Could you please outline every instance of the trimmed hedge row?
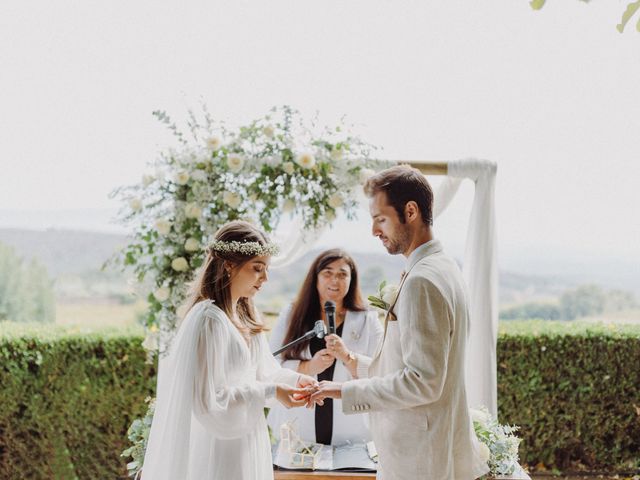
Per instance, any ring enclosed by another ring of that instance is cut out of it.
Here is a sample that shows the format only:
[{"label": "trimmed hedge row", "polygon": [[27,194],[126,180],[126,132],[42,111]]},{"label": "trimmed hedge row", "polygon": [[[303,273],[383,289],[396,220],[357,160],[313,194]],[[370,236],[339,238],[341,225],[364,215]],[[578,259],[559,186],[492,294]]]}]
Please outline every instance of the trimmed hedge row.
[{"label": "trimmed hedge row", "polygon": [[126,432],[133,419],[144,414],[146,407],[144,400],[155,388],[155,366],[146,364],[146,352],[141,348],[142,335],[140,331],[88,333],[58,328],[26,328],[0,323],[0,479],[126,479],[126,460],[120,457],[120,453],[127,445]]},{"label": "trimmed hedge row", "polygon": [[[126,479],[126,460],[119,455],[128,445],[126,432],[133,419],[142,416],[146,410],[145,397],[152,394],[155,383],[155,366],[146,363],[146,355],[140,344],[143,334],[138,330],[92,333],[56,328],[22,328],[0,323],[0,479]],[[583,469],[628,472],[640,467],[640,328],[619,329],[606,327],[579,328],[570,324],[504,322],[498,341],[498,391],[500,422],[521,425],[521,460],[532,466],[561,469]]]},{"label": "trimmed hedge row", "polygon": [[520,450],[521,460],[533,467],[565,470],[580,470],[622,472],[632,472],[640,470],[640,327],[594,326],[585,327],[564,322],[517,322],[512,325],[505,321],[507,334],[503,332],[498,339],[498,397],[500,422],[520,425],[519,436],[523,439]]}]

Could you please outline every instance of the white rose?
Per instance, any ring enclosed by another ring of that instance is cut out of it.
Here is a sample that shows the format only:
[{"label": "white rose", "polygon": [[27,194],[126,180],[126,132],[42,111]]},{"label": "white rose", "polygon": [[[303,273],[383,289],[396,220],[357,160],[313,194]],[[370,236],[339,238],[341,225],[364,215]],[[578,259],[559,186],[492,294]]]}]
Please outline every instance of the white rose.
[{"label": "white rose", "polygon": [[274,136],[274,130],[273,126],[269,125],[263,127],[262,131],[265,136],[269,138],[273,138]]},{"label": "white rose", "polygon": [[315,158],[313,154],[309,152],[304,152],[296,156],[295,160],[297,164],[304,168],[312,168],[315,164],[316,163]]},{"label": "white rose", "polygon": [[132,211],[137,212],[139,212],[142,208],[142,201],[138,198],[133,198],[129,200],[129,205]]},{"label": "white rose", "polygon": [[332,222],[335,220],[336,216],[334,212],[332,211],[327,211],[326,214],[326,218],[328,222]]},{"label": "white rose", "polygon": [[478,423],[482,425],[486,425],[490,418],[490,416],[487,412],[480,410],[472,408],[471,409],[470,407],[469,412],[473,421]]},{"label": "white rose", "polygon": [[188,270],[189,269],[189,265],[187,261],[184,257],[177,257],[171,262],[171,266],[175,271],[179,272],[183,272]]},{"label": "white rose", "polygon": [[330,155],[332,160],[340,160],[343,156],[343,150],[340,148],[335,148],[335,146],[332,150]]},{"label": "white rose", "polygon": [[294,164],[291,162],[285,162],[283,165],[283,169],[287,174],[292,175],[294,172]]},{"label": "white rose", "polygon": [[153,296],[155,297],[157,301],[162,302],[166,301],[169,297],[170,295],[170,291],[168,287],[161,287],[159,288],[153,292]]},{"label": "white rose", "polygon": [[252,193],[249,197],[250,201],[254,203],[258,200],[258,195],[254,193]]},{"label": "white rose", "polygon": [[189,173],[185,171],[180,171],[182,172],[179,172],[174,175],[174,182],[180,185],[186,185],[189,179]]},{"label": "white rose", "polygon": [[155,181],[155,177],[152,175],[146,174],[142,176],[142,182],[144,187],[146,187],[148,186]]},{"label": "white rose", "polygon": [[223,202],[233,209],[237,209],[241,203],[242,199],[239,195],[233,192],[225,191],[223,195]]},{"label": "white rose", "polygon": [[361,169],[359,175],[359,180],[360,184],[364,185],[369,178],[375,174],[375,171],[371,169],[365,168]]},{"label": "white rose", "polygon": [[216,136],[212,136],[207,139],[206,142],[207,147],[211,150],[214,151],[218,150],[222,143],[222,141],[220,137]]},{"label": "white rose", "polygon": [[182,305],[176,309],[176,314],[177,318],[181,319],[184,318],[188,311],[188,305],[186,304],[184,304]]},{"label": "white rose", "polygon": [[192,171],[191,177],[193,180],[200,181],[207,181],[208,177],[206,172],[198,169],[193,172]]},{"label": "white rose", "polygon": [[390,305],[394,302],[396,297],[398,293],[398,285],[387,285],[382,289],[381,294],[382,300],[389,305]]},{"label": "white rose", "polygon": [[229,168],[233,173],[237,173],[241,171],[243,167],[245,162],[242,156],[236,154],[232,154],[227,157],[227,164]]},{"label": "white rose", "polygon": [[482,462],[486,463],[490,460],[491,453],[489,448],[485,443],[479,442],[479,451]]},{"label": "white rose", "polygon": [[290,199],[288,199],[284,201],[282,209],[284,213],[288,213],[293,211],[294,210],[296,205],[294,201]]},{"label": "white rose", "polygon": [[153,332],[149,331],[146,335],[144,340],[142,344],[143,348],[149,351],[153,351],[158,350],[159,346],[159,336],[157,332]]},{"label": "white rose", "polygon": [[172,225],[172,223],[164,219],[158,219],[155,223],[155,227],[159,234],[162,235],[166,235],[170,232]]},{"label": "white rose", "polygon": [[187,218],[196,219],[200,218],[202,212],[201,208],[196,204],[194,203],[190,203],[186,205],[185,210],[185,215]]},{"label": "white rose", "polygon": [[328,201],[328,205],[333,208],[336,209],[342,206],[343,205],[343,201],[342,196],[338,193],[334,193],[329,197]]},{"label": "white rose", "polygon": [[199,241],[195,238],[191,237],[192,238],[188,238],[185,242],[184,247],[187,252],[194,252],[198,250],[200,246],[200,245]]}]

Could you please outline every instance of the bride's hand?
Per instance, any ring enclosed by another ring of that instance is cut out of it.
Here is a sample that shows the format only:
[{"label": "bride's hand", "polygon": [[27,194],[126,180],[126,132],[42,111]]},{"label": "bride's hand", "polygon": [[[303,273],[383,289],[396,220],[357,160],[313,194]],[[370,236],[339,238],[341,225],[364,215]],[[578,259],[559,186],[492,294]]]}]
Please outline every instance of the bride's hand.
[{"label": "bride's hand", "polygon": [[276,384],[276,399],[287,408],[306,406],[309,396],[315,391],[315,387],[311,387],[299,388],[284,384]]}]

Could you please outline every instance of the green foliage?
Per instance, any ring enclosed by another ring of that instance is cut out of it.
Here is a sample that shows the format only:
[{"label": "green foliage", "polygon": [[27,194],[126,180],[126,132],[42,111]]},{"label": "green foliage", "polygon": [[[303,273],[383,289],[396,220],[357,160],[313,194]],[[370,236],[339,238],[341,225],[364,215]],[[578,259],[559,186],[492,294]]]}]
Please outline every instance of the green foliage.
[{"label": "green foliage", "polygon": [[15,253],[13,248],[0,243],[0,321],[9,320],[20,322],[37,322],[46,323],[55,321],[55,304],[52,281],[49,277],[44,266],[34,259],[27,263]]},{"label": "green foliage", "polygon": [[[628,4],[622,16],[621,21],[617,26],[616,24],[616,29],[621,33],[623,33],[624,29],[629,21],[636,13],[640,8],[640,0],[636,0]],[[546,0],[530,0],[530,5],[533,10],[541,10],[545,6]],[[636,24],[636,28],[640,33],[640,18]],[[590,0],[579,0],[587,4]]]},{"label": "green foliage", "polygon": [[127,444],[126,434],[130,421],[146,412],[145,398],[153,393],[155,382],[155,366],[146,363],[147,355],[141,346],[142,334],[140,330],[88,332],[75,329],[0,323],[0,444],[0,479],[109,479],[126,478],[126,461],[118,456]]},{"label": "green foliage", "polygon": [[521,460],[529,464],[564,470],[571,469],[602,470],[626,472],[640,468],[640,371],[640,326],[591,325],[575,322],[542,322],[503,322],[498,340],[498,398],[500,422],[520,425],[519,435],[522,440],[520,451]]}]

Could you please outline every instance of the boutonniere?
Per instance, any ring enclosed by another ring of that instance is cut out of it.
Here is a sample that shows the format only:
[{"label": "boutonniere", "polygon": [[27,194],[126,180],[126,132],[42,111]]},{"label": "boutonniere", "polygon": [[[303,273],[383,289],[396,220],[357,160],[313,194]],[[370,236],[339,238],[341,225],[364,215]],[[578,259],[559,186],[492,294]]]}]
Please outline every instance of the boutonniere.
[{"label": "boutonniere", "polygon": [[373,307],[387,312],[395,301],[398,294],[398,285],[392,284],[387,284],[386,279],[380,283],[378,290],[378,294],[368,296],[369,304]]}]

